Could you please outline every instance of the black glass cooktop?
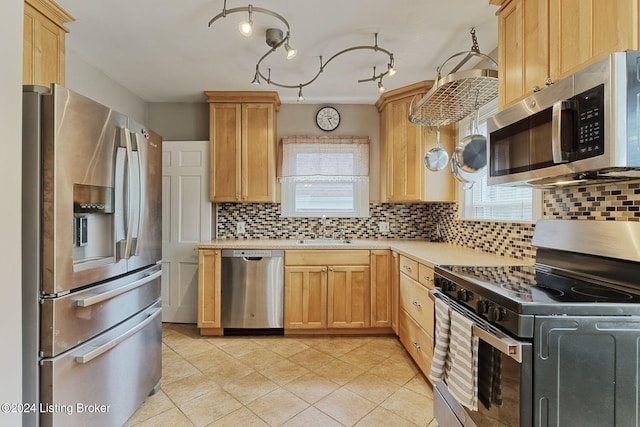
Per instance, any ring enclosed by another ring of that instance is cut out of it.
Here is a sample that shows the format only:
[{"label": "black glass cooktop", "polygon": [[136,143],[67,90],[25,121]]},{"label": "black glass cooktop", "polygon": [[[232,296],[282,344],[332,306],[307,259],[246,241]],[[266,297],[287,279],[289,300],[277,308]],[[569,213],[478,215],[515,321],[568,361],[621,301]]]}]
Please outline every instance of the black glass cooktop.
[{"label": "black glass cooktop", "polygon": [[441,266],[438,270],[445,271],[445,276],[457,282],[456,278],[461,279],[461,286],[468,285],[470,291],[476,291],[486,298],[507,299],[518,303],[531,304],[556,304],[589,303],[622,304],[629,303],[640,304],[640,289],[596,281],[591,281],[563,275],[534,266]]}]

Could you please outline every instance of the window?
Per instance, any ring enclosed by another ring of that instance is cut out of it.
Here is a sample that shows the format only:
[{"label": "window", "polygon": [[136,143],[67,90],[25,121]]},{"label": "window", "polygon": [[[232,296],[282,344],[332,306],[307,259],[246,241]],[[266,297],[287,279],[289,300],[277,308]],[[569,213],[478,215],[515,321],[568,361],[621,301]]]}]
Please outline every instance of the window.
[{"label": "window", "polygon": [[369,137],[294,137],[282,137],[278,175],[282,188],[282,217],[318,217],[324,215],[331,217],[367,217],[369,213],[369,181],[368,177],[369,161]]},{"label": "window", "polygon": [[[460,192],[462,196],[460,205],[462,206],[461,215],[463,219],[509,220],[514,221],[531,221],[539,214],[533,210],[534,199],[538,200],[539,195],[534,195],[532,188],[522,187],[500,186],[487,186],[487,177],[485,172],[481,180],[475,182],[471,188]],[[480,108],[477,132],[488,136],[486,119],[497,112],[497,99]],[[471,118],[461,120],[458,126],[458,132],[460,140],[469,133]]]}]

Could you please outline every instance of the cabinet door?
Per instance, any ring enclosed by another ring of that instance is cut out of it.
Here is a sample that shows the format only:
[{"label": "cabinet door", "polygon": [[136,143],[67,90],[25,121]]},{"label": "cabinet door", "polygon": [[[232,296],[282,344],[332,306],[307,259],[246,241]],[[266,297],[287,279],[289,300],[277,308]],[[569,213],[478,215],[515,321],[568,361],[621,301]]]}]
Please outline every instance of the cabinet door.
[{"label": "cabinet door", "polygon": [[552,78],[556,80],[571,74],[587,64],[602,58],[612,52],[638,48],[637,11],[637,0],[550,0],[549,22],[550,26],[550,58]]},{"label": "cabinet door", "polygon": [[243,104],[242,109],[242,201],[253,202],[275,202],[275,167],[276,163],[275,156],[275,113],[273,104],[257,103],[253,104]]},{"label": "cabinet door", "polygon": [[422,201],[422,183],[425,170],[423,164],[423,134],[425,127],[412,124],[408,119],[412,97],[398,101],[394,101],[387,106],[390,110],[390,128],[388,134],[391,138],[391,157],[387,172],[389,176],[389,186],[388,193],[389,201],[396,202]]},{"label": "cabinet door", "polygon": [[392,311],[391,306],[391,293],[392,289],[391,282],[391,251],[387,250],[372,250],[370,258],[371,278],[371,327],[387,327],[391,326]]},{"label": "cabinet door", "polygon": [[391,269],[391,326],[396,335],[398,334],[399,303],[399,291],[400,269],[400,255],[396,252],[392,252]]},{"label": "cabinet door", "polygon": [[197,324],[198,328],[221,328],[221,254],[220,250],[208,249],[200,249],[198,255],[198,309]]},{"label": "cabinet door", "polygon": [[[53,83],[65,85],[65,38],[67,30],[53,21],[29,4],[25,2],[24,7],[23,54],[23,84],[31,84],[49,86]],[[74,19],[69,16],[56,5],[49,6],[67,22]],[[41,4],[49,4],[48,1]]]},{"label": "cabinet door", "polygon": [[322,329],[327,327],[327,267],[319,266],[312,266],[308,267],[285,267],[284,329]]},{"label": "cabinet door", "polygon": [[328,305],[327,309],[328,321],[328,327],[333,328],[364,328],[369,327],[370,321],[370,270],[369,266],[330,266],[328,276]]},{"label": "cabinet door", "polygon": [[501,109],[531,94],[535,86],[543,88],[546,80],[550,77],[549,58],[548,0],[513,0],[504,8],[500,10],[498,15],[499,47],[499,108]]},{"label": "cabinet door", "polygon": [[210,200],[217,202],[230,202],[241,201],[241,177],[240,173],[241,167],[241,104],[211,103],[210,108]]}]

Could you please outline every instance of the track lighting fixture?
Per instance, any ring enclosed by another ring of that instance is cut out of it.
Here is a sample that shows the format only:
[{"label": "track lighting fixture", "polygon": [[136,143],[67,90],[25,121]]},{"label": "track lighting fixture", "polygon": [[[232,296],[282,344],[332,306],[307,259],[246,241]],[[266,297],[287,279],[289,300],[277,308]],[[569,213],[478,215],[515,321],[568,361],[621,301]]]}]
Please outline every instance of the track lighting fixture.
[{"label": "track lighting fixture", "polygon": [[357,83],[372,81],[377,83],[379,93],[386,91],[381,79],[386,75],[393,76],[397,71],[394,64],[394,57],[391,52],[379,46],[376,32],[374,45],[353,46],[339,51],[324,62],[321,55],[319,68],[316,74],[307,81],[295,84],[285,84],[271,80],[271,68],[267,77],[262,74],[260,70],[261,63],[281,46],[285,50],[287,59],[293,59],[298,51],[290,46],[291,37],[289,23],[283,16],[268,9],[258,7],[254,7],[250,4],[245,7],[226,9],[226,0],[224,0],[222,12],[211,19],[208,24],[209,27],[220,18],[226,18],[227,14],[242,12],[248,13],[248,20],[240,22],[239,29],[243,35],[250,36],[253,31],[253,25],[252,16],[254,12],[268,15],[276,18],[282,22],[286,28],[286,37],[282,29],[275,28],[266,29],[265,40],[270,49],[256,62],[254,77],[251,84],[261,85],[260,77],[269,84],[283,88],[298,88],[298,102],[304,102],[304,97],[301,90],[315,81],[331,61],[341,55],[358,50],[371,50],[385,54],[389,57],[386,71],[377,74],[374,67],[373,77],[360,80]]}]

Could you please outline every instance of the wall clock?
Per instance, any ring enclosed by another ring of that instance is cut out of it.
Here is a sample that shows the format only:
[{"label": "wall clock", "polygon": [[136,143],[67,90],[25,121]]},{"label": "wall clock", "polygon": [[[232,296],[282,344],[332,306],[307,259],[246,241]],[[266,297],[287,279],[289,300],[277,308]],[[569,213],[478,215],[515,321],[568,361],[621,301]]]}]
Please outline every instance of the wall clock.
[{"label": "wall clock", "polygon": [[326,106],[317,111],[316,118],[316,122],[319,128],[324,131],[333,131],[339,126],[340,122],[340,114],[336,108],[328,106]]}]

